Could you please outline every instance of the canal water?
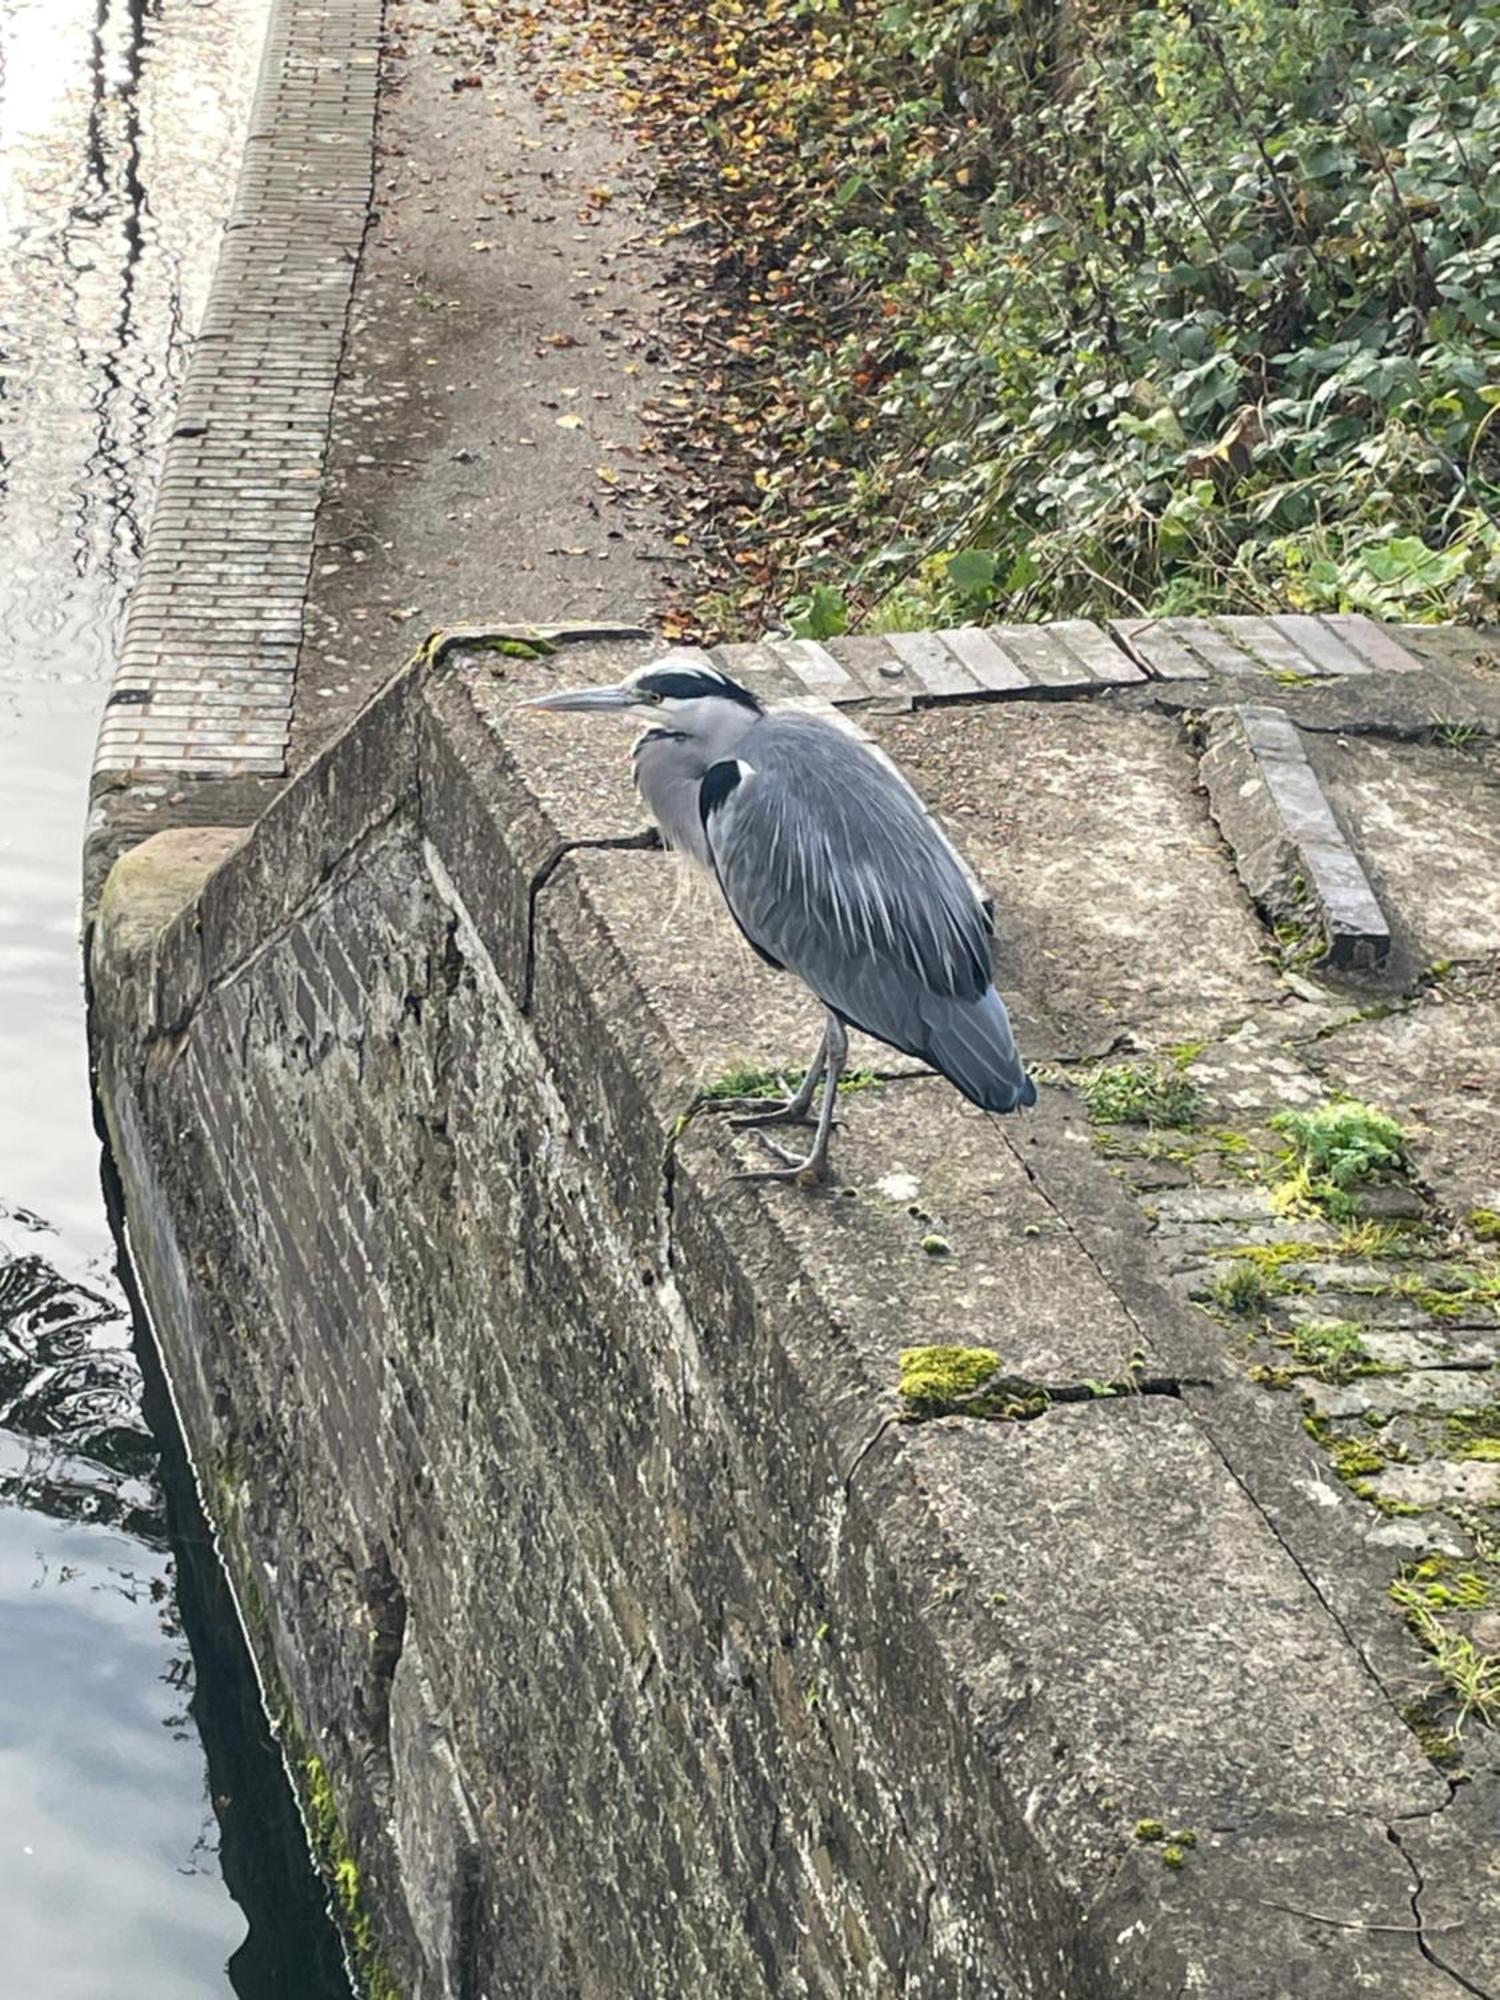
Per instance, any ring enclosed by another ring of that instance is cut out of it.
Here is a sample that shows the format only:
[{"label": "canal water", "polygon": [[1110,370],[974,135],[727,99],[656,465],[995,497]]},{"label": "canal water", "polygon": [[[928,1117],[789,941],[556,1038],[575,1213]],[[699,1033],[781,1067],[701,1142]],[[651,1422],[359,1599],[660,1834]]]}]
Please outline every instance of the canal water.
[{"label": "canal water", "polygon": [[245,130],[268,0],[0,0],[0,1991],[6,2000],[329,2000],[349,1987],[159,1388],[137,1346],[105,1210],[88,1084],[78,934],[80,852],[90,751],[192,330],[201,315]]}]

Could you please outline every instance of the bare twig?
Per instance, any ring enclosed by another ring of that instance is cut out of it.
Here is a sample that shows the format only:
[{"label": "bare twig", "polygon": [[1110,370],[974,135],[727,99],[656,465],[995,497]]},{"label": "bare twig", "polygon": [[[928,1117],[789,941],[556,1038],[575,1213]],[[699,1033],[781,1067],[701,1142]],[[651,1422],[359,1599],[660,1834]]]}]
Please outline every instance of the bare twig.
[{"label": "bare twig", "polygon": [[1445,1925],[1407,1925],[1379,1923],[1356,1919],[1347,1919],[1316,1912],[1272,1899],[1257,1897],[1256,1901],[1262,1905],[1309,1921],[1335,1927],[1366,1932],[1421,1937],[1450,1933],[1463,1928],[1462,1924],[1457,1922]]}]

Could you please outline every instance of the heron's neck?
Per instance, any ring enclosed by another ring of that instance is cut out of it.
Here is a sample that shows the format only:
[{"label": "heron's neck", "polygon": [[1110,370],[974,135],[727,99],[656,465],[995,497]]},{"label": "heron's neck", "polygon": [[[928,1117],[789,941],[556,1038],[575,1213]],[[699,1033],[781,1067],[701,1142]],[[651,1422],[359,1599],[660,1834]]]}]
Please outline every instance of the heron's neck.
[{"label": "heron's neck", "polygon": [[714,721],[712,727],[689,734],[674,732],[668,725],[650,729],[638,739],[633,753],[636,784],[669,846],[690,853],[705,865],[710,865],[699,812],[698,794],[701,780],[712,765],[735,754],[759,716],[747,710],[735,710]]}]

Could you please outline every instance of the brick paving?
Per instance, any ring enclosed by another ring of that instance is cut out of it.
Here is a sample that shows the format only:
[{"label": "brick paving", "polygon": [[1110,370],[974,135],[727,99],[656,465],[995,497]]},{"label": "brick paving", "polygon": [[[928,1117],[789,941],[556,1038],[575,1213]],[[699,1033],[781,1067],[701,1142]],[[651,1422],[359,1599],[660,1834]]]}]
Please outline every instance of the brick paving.
[{"label": "brick paving", "polygon": [[369,210],[381,0],[274,0],[237,196],[166,460],[96,754],[96,784],[117,785],[153,774],[280,777],[285,771],[304,603],[330,416],[356,265]]}]

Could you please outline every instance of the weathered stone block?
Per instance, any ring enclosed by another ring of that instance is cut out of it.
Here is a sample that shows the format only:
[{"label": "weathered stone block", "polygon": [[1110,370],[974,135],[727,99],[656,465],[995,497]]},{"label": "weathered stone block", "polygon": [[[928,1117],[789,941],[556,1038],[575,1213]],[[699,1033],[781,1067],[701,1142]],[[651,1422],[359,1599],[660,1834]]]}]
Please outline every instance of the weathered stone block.
[{"label": "weathered stone block", "polygon": [[[608,850],[639,824],[626,773],[583,776],[575,746],[508,706],[567,667],[528,660],[495,675],[421,667],[371,707],[151,945],[127,923],[128,869],[98,935],[102,1094],[131,1203],[133,1240],[211,1508],[304,1780],[314,1759],[363,1889],[367,1966],[415,1997],[904,1994],[918,2000],[1120,2000],[1197,1988],[1223,1998],[1435,2000],[1455,1988],[1414,1937],[1411,1867],[1386,1831],[1427,1826],[1449,1796],[1347,1635],[1365,1519],[1287,1414],[1226,1370],[1207,1322],[1171,1295],[1136,1212],[1053,1094],[1023,1129],[993,1126],[932,1080],[901,1077],[840,1103],[847,1193],[724,1188],[748,1143],[693,1103],[715,1060],[788,1061],[817,1015],[715,924],[671,905],[665,856]],[[901,1347],[935,1339],[988,1345],[1057,1392],[1019,1421],[911,1420],[896,1391]],[[171,1061],[150,1057],[130,986],[193,936],[204,976],[183,994]],[[1139,1825],[1195,1834],[1171,1868]],[[1298,1917],[1334,1904],[1368,1932]],[[1214,921],[1226,939],[1254,926],[1226,903]]]}]

